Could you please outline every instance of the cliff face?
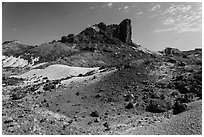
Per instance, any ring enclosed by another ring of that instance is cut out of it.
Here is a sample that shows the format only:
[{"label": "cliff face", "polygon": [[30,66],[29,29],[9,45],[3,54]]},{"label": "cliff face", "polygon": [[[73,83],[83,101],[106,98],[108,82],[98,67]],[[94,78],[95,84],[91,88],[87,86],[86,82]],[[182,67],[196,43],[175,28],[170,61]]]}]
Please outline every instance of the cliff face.
[{"label": "cliff face", "polygon": [[131,38],[132,33],[131,26],[131,21],[130,19],[126,19],[124,20],[119,24],[117,30],[116,28],[117,34],[114,36],[117,38],[121,41],[127,44],[128,44],[132,43]]}]

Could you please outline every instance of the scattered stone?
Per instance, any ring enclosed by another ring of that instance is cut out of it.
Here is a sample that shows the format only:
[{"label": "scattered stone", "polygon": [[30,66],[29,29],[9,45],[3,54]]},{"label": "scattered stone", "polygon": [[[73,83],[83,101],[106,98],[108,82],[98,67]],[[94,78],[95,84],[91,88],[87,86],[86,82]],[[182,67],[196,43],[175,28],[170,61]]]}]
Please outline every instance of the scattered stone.
[{"label": "scattered stone", "polygon": [[45,119],[41,119],[40,122],[41,123],[45,121]]},{"label": "scattered stone", "polygon": [[109,125],[106,121],[103,125],[104,127],[109,128]]},{"label": "scattered stone", "polygon": [[73,119],[69,121],[68,120],[68,124],[71,124],[74,120]]},{"label": "scattered stone", "polygon": [[59,112],[61,110],[59,109],[56,111]]},{"label": "scattered stone", "polygon": [[65,130],[67,126],[68,125],[63,125],[62,128],[62,130]]},{"label": "scattered stone", "polygon": [[181,62],[177,65],[180,66],[184,66],[187,65],[183,62]]},{"label": "scattered stone", "polygon": [[106,128],[105,131],[110,131],[110,128]]},{"label": "scattered stone", "polygon": [[132,102],[128,103],[125,107],[126,109],[130,109],[134,108],[134,104]]},{"label": "scattered stone", "polygon": [[94,121],[95,123],[100,122],[100,118],[96,118]]},{"label": "scattered stone", "polygon": [[100,89],[98,92],[98,93],[106,91],[104,89]]},{"label": "scattered stone", "polygon": [[125,100],[126,102],[130,101],[134,101],[134,95],[133,94],[129,94],[125,96]]},{"label": "scattered stone", "polygon": [[75,92],[77,93],[74,95],[79,96],[79,92]]},{"label": "scattered stone", "polygon": [[166,61],[172,63],[177,63],[176,59],[172,58],[170,58]]},{"label": "scattered stone", "polygon": [[150,97],[154,99],[156,99],[160,98],[160,94],[158,92],[154,92],[150,94],[152,95]]},{"label": "scattered stone", "polygon": [[94,97],[96,98],[100,98],[101,96],[101,94],[98,94]]},{"label": "scattered stone", "polygon": [[5,120],[4,123],[5,124],[12,122],[14,121],[12,120]]},{"label": "scattered stone", "polygon": [[51,83],[48,83],[44,85],[43,88],[44,90],[48,90],[55,89],[55,84]]},{"label": "scattered stone", "polygon": [[86,124],[90,125],[92,124],[92,121],[91,121]]},{"label": "scattered stone", "polygon": [[47,102],[47,99],[45,99],[41,102],[43,103]]},{"label": "scattered stone", "polygon": [[95,111],[91,113],[90,116],[95,117],[99,117],[99,113],[96,111]]},{"label": "scattered stone", "polygon": [[163,94],[161,94],[160,99],[163,100],[167,97]]}]

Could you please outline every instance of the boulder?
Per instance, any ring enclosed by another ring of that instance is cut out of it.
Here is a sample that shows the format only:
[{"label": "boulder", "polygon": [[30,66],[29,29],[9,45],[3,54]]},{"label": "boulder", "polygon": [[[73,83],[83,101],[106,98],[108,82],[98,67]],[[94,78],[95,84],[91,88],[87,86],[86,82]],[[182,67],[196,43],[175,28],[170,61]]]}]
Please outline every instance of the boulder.
[{"label": "boulder", "polygon": [[177,100],[174,105],[173,109],[173,113],[176,114],[182,113],[183,112],[187,110],[187,105],[183,103],[182,103],[178,100]]}]

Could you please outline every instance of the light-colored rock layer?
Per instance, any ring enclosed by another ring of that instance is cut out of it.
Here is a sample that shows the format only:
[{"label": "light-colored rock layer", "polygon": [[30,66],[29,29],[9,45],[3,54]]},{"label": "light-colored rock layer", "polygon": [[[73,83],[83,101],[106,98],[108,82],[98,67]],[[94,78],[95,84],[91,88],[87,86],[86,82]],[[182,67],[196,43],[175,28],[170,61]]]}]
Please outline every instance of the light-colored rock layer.
[{"label": "light-colored rock layer", "polygon": [[56,65],[51,65],[47,67],[44,69],[34,69],[27,72],[17,77],[23,78],[27,78],[28,79],[34,77],[46,77],[51,80],[61,79],[64,78],[74,76],[78,76],[79,74],[83,74],[83,75],[87,73],[88,72],[92,71],[96,71],[100,68],[97,67],[93,68],[74,67],[58,64],[54,64]]}]

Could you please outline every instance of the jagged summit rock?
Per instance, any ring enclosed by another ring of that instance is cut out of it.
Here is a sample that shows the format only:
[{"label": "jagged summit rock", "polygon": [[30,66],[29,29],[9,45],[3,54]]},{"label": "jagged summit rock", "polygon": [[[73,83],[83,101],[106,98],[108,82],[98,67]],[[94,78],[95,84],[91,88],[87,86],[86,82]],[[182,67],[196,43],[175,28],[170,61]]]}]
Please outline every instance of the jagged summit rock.
[{"label": "jagged summit rock", "polygon": [[102,43],[119,43],[121,42],[127,44],[131,44],[132,42],[131,38],[132,34],[131,25],[131,20],[129,19],[124,19],[119,25],[115,24],[107,25],[105,23],[101,22],[98,24],[96,24],[88,28],[87,28],[78,34],[79,35],[70,34],[67,36],[63,36],[59,42],[66,43],[88,43],[90,42],[95,43],[99,41]]}]

